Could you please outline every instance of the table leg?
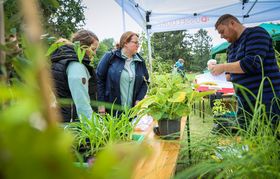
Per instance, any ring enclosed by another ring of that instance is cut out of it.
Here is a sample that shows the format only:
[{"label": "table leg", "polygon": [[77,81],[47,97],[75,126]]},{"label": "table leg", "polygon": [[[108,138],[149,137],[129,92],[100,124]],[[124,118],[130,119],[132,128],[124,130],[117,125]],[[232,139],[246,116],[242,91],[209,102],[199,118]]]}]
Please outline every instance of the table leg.
[{"label": "table leg", "polygon": [[190,123],[189,116],[187,116],[187,122],[186,120],[187,124],[186,128],[187,126],[187,131],[188,145],[188,152],[189,164],[193,163],[192,162],[191,159],[192,161],[191,151],[191,147],[190,149],[191,145],[190,132]]}]

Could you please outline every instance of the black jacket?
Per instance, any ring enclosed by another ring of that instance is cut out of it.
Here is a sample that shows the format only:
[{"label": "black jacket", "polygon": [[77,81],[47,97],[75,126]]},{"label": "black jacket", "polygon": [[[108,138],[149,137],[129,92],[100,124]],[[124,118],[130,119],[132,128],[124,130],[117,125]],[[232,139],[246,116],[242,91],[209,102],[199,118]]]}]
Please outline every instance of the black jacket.
[{"label": "black jacket", "polygon": [[[51,69],[54,81],[54,84],[57,96],[59,99],[72,99],[72,97],[71,92],[69,88],[67,75],[66,72],[67,67],[71,61],[78,61],[78,58],[75,52],[73,47],[69,45],[64,45],[57,49],[51,56],[51,60],[52,64]],[[88,84],[89,84],[89,95],[91,100],[96,100],[96,76],[94,68],[90,65],[90,61],[86,54],[82,62],[86,67],[90,73],[91,77]],[[61,105],[60,106],[60,107],[64,122],[69,122],[76,119],[77,115],[76,108],[73,101],[71,100],[71,104]]]}]

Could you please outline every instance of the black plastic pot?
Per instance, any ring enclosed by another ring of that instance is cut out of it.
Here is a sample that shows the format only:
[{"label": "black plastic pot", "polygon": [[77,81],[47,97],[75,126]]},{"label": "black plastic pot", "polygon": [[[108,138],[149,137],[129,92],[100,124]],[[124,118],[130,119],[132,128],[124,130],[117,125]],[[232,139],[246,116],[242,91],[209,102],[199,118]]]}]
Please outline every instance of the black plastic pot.
[{"label": "black plastic pot", "polygon": [[180,138],[181,124],[181,119],[176,119],[172,120],[168,119],[162,119],[158,121],[159,131],[160,136],[164,139],[168,140],[172,140]]}]

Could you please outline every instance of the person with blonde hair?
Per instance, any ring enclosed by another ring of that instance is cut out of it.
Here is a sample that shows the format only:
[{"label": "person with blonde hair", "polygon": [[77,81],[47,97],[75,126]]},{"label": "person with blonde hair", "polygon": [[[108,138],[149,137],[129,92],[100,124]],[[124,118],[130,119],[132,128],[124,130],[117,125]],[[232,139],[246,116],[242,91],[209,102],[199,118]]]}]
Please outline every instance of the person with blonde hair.
[{"label": "person with blonde hair", "polygon": [[[118,105],[129,108],[137,104],[146,95],[147,89],[147,82],[149,78],[148,72],[145,63],[144,59],[138,54],[139,42],[139,35],[130,31],[126,31],[128,32],[123,33],[118,44],[116,50],[106,53],[102,58],[97,67],[97,87],[98,101],[114,104],[114,106]],[[99,113],[105,113],[105,106],[101,105],[99,107]]]},{"label": "person with blonde hair", "polygon": [[[96,51],[99,45],[99,40],[97,36],[91,31],[82,29],[78,31],[72,36],[72,40],[70,41],[61,38],[59,42],[65,41],[65,45],[62,46],[52,53],[51,58],[52,65],[51,67],[52,73],[54,80],[56,96],[60,99],[70,99],[70,104],[60,105],[60,110],[62,114],[63,118],[63,122],[71,122],[78,118],[83,117],[91,118],[93,110],[91,106],[91,100],[96,100],[96,76],[94,68],[90,65],[92,57],[96,54]],[[79,42],[81,47],[86,51],[85,55],[81,62],[79,62],[78,57],[74,49],[73,43]]]}]

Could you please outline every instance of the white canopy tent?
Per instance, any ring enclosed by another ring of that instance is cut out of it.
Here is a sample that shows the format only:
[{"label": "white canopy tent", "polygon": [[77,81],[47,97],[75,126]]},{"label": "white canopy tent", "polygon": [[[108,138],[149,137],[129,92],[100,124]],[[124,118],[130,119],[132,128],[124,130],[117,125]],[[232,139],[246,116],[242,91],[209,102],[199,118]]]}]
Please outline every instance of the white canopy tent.
[{"label": "white canopy tent", "polygon": [[231,14],[237,17],[243,24],[269,21],[280,20],[280,0],[214,0],[210,1],[202,0],[134,0],[115,0],[122,8],[122,10],[132,17],[146,32],[148,41],[149,53],[149,62],[151,65],[151,50],[150,37],[151,33],[179,30],[213,27],[219,17],[224,14]]}]

